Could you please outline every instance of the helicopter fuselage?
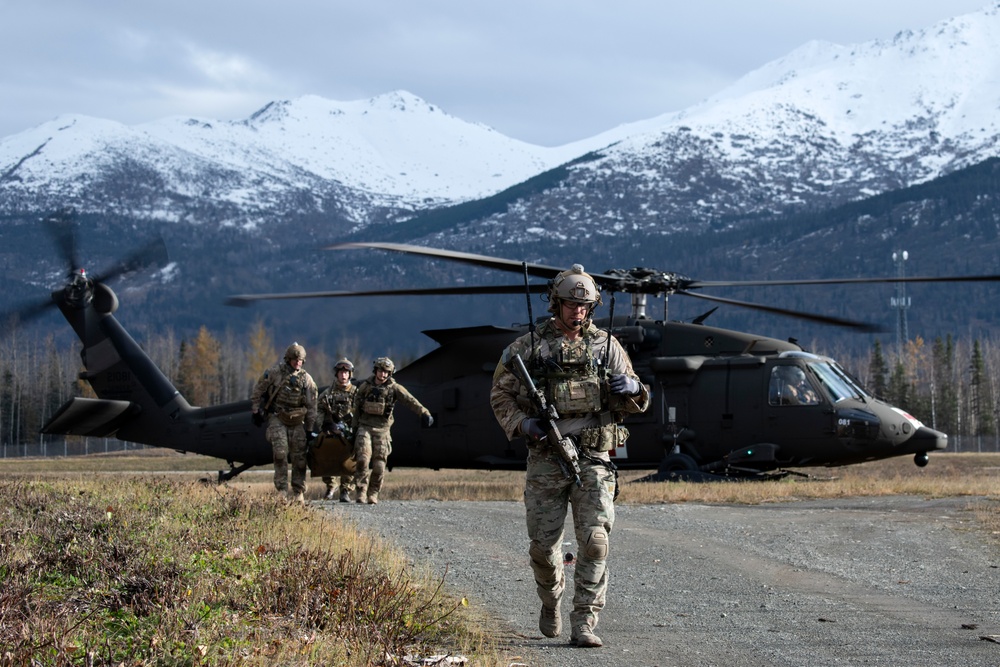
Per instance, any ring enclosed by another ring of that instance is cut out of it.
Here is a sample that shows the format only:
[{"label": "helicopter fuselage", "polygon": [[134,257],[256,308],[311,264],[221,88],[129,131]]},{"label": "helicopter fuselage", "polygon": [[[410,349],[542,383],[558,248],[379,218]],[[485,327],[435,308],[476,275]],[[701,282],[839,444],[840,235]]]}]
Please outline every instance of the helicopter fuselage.
[{"label": "helicopter fuselage", "polygon": [[[902,455],[921,457],[947,446],[947,436],[926,427],[910,415],[871,396],[832,359],[806,353],[794,343],[701,325],[617,317],[612,330],[629,351],[637,374],[652,390],[651,409],[624,422],[631,434],[625,446],[611,453],[619,468],[658,468],[672,454],[674,464],[724,474],[764,472],[789,467],[838,466]],[[527,328],[476,327],[425,332],[442,346],[396,374],[435,415],[435,428],[422,430],[414,419],[401,419],[394,430],[392,466],[500,468],[523,468],[528,447],[519,440],[508,442],[491,415],[488,400],[493,372],[503,348]],[[807,404],[786,404],[776,398],[773,375],[782,366],[801,369],[815,397]],[[611,322],[598,320],[596,325],[607,327]]]},{"label": "helicopter fuselage", "polygon": [[[652,389],[651,409],[625,421],[631,437],[611,455],[620,468],[694,469],[724,475],[764,472],[791,467],[836,466],[908,454],[926,462],[926,453],[946,448],[947,438],[898,409],[872,397],[832,359],[806,353],[794,343],[701,325],[627,317],[615,318],[612,330],[631,355],[636,374]],[[44,427],[43,432],[107,437],[221,458],[234,468],[219,479],[224,480],[252,466],[269,464],[273,458],[262,429],[251,422],[249,400],[209,407],[192,407],[113,316],[119,300],[103,283],[84,304],[59,291],[52,297],[83,343],[84,377],[99,398],[71,398]],[[493,374],[502,349],[528,328],[483,326],[425,332],[441,345],[396,373],[397,380],[414,393],[436,418],[429,429],[406,411],[396,417],[390,466],[438,468],[521,469],[528,451],[523,440],[508,441],[494,419],[488,400]],[[797,404],[784,403],[775,379],[781,371],[800,370],[811,398]],[[608,319],[595,321],[600,328],[613,325]]]}]

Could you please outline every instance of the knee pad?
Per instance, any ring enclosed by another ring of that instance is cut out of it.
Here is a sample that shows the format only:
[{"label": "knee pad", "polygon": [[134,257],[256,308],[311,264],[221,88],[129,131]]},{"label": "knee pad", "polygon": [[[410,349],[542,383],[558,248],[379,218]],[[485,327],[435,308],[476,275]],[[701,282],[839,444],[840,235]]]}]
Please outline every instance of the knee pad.
[{"label": "knee pad", "polygon": [[609,535],[603,527],[598,526],[589,529],[586,543],[584,547],[585,554],[592,560],[603,560],[607,558],[609,550]]},{"label": "knee pad", "polygon": [[529,556],[534,563],[541,565],[550,565],[555,562],[555,552],[551,550],[547,550],[533,542],[529,546]]}]

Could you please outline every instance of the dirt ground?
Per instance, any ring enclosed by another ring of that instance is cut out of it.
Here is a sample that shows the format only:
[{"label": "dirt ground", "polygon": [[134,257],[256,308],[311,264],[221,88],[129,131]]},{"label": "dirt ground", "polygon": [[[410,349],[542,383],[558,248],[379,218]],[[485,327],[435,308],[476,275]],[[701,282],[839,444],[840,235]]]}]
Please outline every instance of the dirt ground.
[{"label": "dirt ground", "polygon": [[[976,515],[999,510],[997,501],[980,498],[923,499],[908,495],[883,498],[849,498],[742,506],[688,503],[619,506],[612,539],[610,590],[598,631],[606,645],[599,649],[576,649],[562,639],[545,639],[537,630],[538,604],[528,564],[523,506],[516,502],[385,501],[376,507],[351,504],[316,503],[396,542],[417,562],[427,563],[447,581],[452,593],[465,596],[496,619],[496,632],[526,666],[669,666],[938,665],[1000,666],[1000,577],[1000,542],[983,528]],[[568,529],[564,549],[576,552],[572,531]],[[563,605],[564,621],[569,611],[568,599]]]}]

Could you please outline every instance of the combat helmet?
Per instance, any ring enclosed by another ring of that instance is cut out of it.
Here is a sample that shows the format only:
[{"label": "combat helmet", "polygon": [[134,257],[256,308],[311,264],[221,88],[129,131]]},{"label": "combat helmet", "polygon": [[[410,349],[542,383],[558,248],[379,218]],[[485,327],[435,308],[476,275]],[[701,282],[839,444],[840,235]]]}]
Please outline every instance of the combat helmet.
[{"label": "combat helmet", "polygon": [[593,308],[602,303],[600,290],[596,282],[584,269],[581,264],[574,264],[571,268],[558,274],[549,283],[549,312],[557,313],[560,303],[564,301],[575,303],[581,303],[591,305],[588,314],[593,311]]},{"label": "combat helmet", "polygon": [[354,365],[350,360],[346,358],[342,358],[334,364],[333,370],[336,375],[337,370],[345,369],[348,371],[350,376],[353,376],[354,369]]},{"label": "combat helmet", "polygon": [[305,348],[296,342],[293,342],[286,350],[284,354],[284,361],[289,362],[295,359],[299,359],[303,361],[306,359],[306,353]]},{"label": "combat helmet", "polygon": [[373,364],[373,373],[379,369],[387,371],[391,376],[395,369],[393,361],[389,358],[384,356],[376,359]]},{"label": "combat helmet", "polygon": [[804,384],[806,380],[804,371],[797,366],[789,365],[777,366],[775,372],[778,378],[787,384],[794,385]]}]

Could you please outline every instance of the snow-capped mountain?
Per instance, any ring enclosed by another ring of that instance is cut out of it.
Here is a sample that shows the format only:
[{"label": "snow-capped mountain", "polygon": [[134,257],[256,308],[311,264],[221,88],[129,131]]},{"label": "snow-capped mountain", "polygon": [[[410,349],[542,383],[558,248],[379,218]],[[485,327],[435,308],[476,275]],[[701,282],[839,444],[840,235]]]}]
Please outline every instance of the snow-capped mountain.
[{"label": "snow-capped mountain", "polygon": [[[402,91],[355,103],[310,97],[271,103],[241,122],[174,118],[131,127],[105,120],[70,115],[0,140],[0,277],[0,304],[24,293],[49,290],[65,276],[65,262],[36,239],[39,216],[70,205],[82,215],[86,261],[101,268],[154,232],[164,236],[171,254],[173,283],[160,290],[151,277],[126,298],[155,325],[210,322],[225,328],[236,316],[217,307],[228,294],[397,287],[403,282],[460,282],[472,279],[467,270],[350,255],[317,255],[316,247],[361,236],[366,240],[415,242],[555,265],[578,261],[606,267],[645,265],[699,275],[700,279],[833,276],[877,274],[896,243],[905,242],[926,273],[991,273],[998,260],[995,177],[1000,136],[1000,3],[983,10],[890,38],[851,46],[812,42],[755,71],[716,95],[688,109],[612,129],[585,141],[548,149],[509,139],[488,128],[464,122]],[[902,188],[963,174],[970,165],[984,166],[953,202],[938,186],[931,195],[894,196]],[[781,217],[788,213],[825,211],[881,193],[882,204],[863,213],[837,213],[833,222]],[[393,318],[405,307],[413,325],[436,329],[457,316],[440,317],[427,306],[396,302]],[[304,305],[294,326],[327,326]],[[346,313],[334,325],[317,336],[350,336]],[[835,302],[841,310],[877,307],[844,295]],[[955,307],[946,313],[954,323],[984,316]],[[976,299],[941,297],[942,302],[972,307]],[[600,243],[578,243],[585,237],[600,237]]]},{"label": "snow-capped mountain", "polygon": [[82,211],[109,211],[144,218],[253,225],[263,219],[333,211],[360,223],[375,209],[388,208],[407,210],[488,196],[566,160],[567,150],[538,147],[503,136],[487,127],[460,121],[414,95],[399,90],[362,102],[337,102],[313,96],[271,103],[244,120],[234,122],[174,117],[131,127],[116,122],[80,116],[65,116],[0,141],[0,212],[72,206]]},{"label": "snow-capped mountain", "polygon": [[394,92],[365,101],[339,102],[312,96],[273,102],[242,121],[172,118],[135,126],[80,116],[65,116],[0,141],[0,213],[28,213],[66,206],[145,219],[255,227],[268,220],[320,214],[353,229],[491,195],[586,154],[559,178],[560,188],[521,199],[506,212],[467,228],[469,233],[506,238],[519,233],[562,233],[601,221],[601,229],[615,235],[626,229],[659,235],[692,225],[834,204],[925,181],[997,154],[1000,92],[1000,4],[917,31],[902,32],[889,39],[849,46],[812,42],[749,74],[732,86],[692,108],[616,128],[588,140],[549,149],[510,139],[484,126],[467,123],[406,92]]},{"label": "snow-capped mountain", "polygon": [[614,130],[617,142],[598,152],[597,158],[575,164],[546,195],[533,197],[469,230],[469,234],[501,243],[512,237],[585,229],[592,233],[666,234],[695,226],[732,224],[747,217],[826,207],[923,182],[997,155],[1000,135],[1000,4],[949,20],[923,30],[902,32],[889,39],[849,46],[812,42],[749,74],[730,87],[692,108]]}]

